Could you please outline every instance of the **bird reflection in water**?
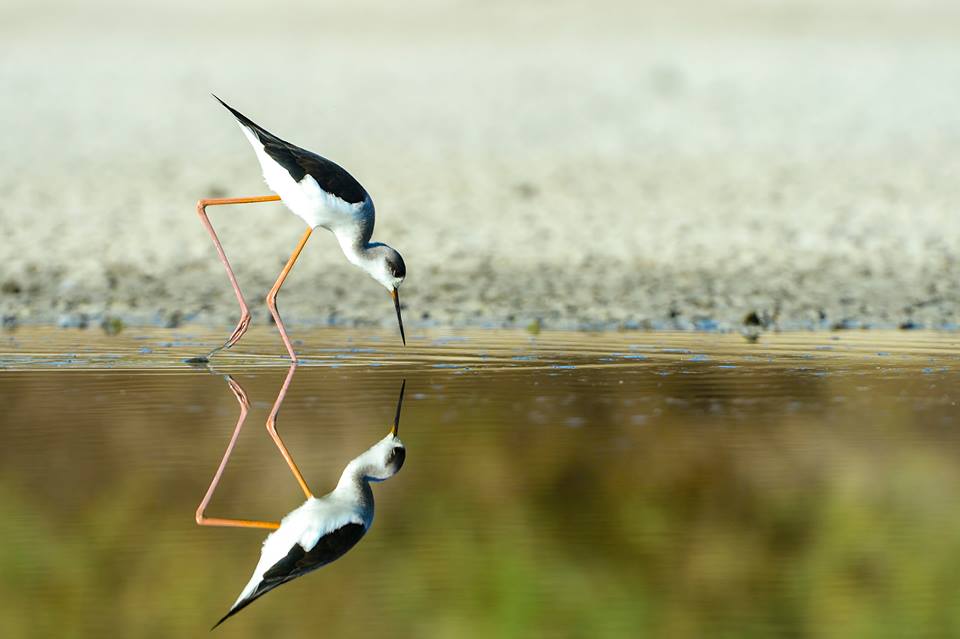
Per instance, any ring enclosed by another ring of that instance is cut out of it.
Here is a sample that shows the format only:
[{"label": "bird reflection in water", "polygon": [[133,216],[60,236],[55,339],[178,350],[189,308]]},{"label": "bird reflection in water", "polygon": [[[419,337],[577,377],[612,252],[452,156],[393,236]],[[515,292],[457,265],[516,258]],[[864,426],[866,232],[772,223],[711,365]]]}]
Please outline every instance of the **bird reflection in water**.
[{"label": "bird reflection in water", "polygon": [[283,456],[306,497],[306,501],[278,522],[205,517],[205,512],[233,450],[249,409],[249,400],[243,388],[231,376],[226,376],[229,387],[239,402],[241,409],[239,418],[222,460],[207,491],[196,512],[196,520],[199,525],[259,528],[272,530],[263,543],[260,559],[249,581],[227,613],[215,624],[214,628],[272,589],[338,559],[354,546],[370,528],[374,514],[374,501],[370,483],[386,480],[398,472],[405,461],[405,447],[397,435],[405,385],[405,379],[401,387],[393,426],[386,436],[347,464],[335,489],[320,498],[313,495],[276,429],[276,419],[296,369],[294,363],[289,370],[266,423],[267,430]]}]

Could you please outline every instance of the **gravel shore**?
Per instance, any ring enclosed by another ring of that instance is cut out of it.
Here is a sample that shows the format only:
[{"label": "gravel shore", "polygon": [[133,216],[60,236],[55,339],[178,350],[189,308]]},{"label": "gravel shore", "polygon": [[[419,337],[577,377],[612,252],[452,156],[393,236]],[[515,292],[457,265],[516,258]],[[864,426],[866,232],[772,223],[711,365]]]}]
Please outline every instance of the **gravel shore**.
[{"label": "gravel shore", "polygon": [[[406,257],[405,318],[411,325],[733,329],[752,323],[791,328],[954,326],[960,319],[960,39],[960,5],[954,2],[748,2],[640,2],[451,4],[428,2],[340,7],[318,3],[190,3],[181,0],[134,12],[122,2],[86,2],[81,9],[18,0],[0,25],[0,119],[4,124],[0,163],[0,312],[6,324],[98,325],[113,317],[127,324],[232,323],[237,313],[232,290],[193,209],[199,197],[265,194],[255,157],[230,116],[208,94],[213,91],[273,132],[339,162],[368,187],[378,207],[376,239],[395,246]],[[290,324],[392,325],[396,318],[385,290],[345,262],[332,236],[319,232],[309,244],[279,298]],[[262,204],[211,210],[258,323],[268,317],[262,300],[303,229],[279,204]]]}]

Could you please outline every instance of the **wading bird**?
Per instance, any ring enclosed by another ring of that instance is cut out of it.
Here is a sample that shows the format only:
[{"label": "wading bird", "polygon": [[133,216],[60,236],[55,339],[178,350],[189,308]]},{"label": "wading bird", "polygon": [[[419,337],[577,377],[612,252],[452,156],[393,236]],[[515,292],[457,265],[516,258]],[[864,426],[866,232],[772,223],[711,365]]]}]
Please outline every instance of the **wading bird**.
[{"label": "wading bird", "polygon": [[372,199],[360,183],[344,169],[333,162],[281,139],[261,127],[217,97],[213,96],[234,115],[258,157],[267,186],[277,195],[236,198],[201,199],[197,204],[197,211],[203,225],[210,235],[240,304],[241,316],[236,328],[227,340],[204,357],[193,358],[192,362],[205,362],[218,351],[229,348],[239,341],[249,326],[251,318],[248,307],[226,255],[206,213],[207,206],[280,201],[307,224],[307,229],[266,297],[267,305],[292,361],[296,362],[297,358],[276,305],[277,294],[314,229],[321,226],[335,235],[347,260],[362,269],[387,289],[393,299],[402,339],[405,343],[398,288],[407,274],[401,254],[388,245],[371,241],[375,220],[375,211]]},{"label": "wading bird", "polygon": [[249,408],[246,392],[229,375],[226,380],[241,406],[241,413],[223,458],[205,495],[196,512],[196,521],[198,525],[258,528],[272,530],[263,543],[260,557],[252,576],[229,611],[215,624],[214,628],[274,588],[338,559],[354,546],[370,528],[374,515],[374,501],[370,483],[386,480],[398,472],[405,461],[405,447],[397,435],[406,380],[402,384],[392,428],[386,436],[347,464],[334,490],[318,499],[313,495],[276,430],[276,418],[297,366],[292,364],[266,424],[269,434],[279,449],[306,497],[306,501],[277,522],[271,521],[211,518],[204,514],[233,450]]}]

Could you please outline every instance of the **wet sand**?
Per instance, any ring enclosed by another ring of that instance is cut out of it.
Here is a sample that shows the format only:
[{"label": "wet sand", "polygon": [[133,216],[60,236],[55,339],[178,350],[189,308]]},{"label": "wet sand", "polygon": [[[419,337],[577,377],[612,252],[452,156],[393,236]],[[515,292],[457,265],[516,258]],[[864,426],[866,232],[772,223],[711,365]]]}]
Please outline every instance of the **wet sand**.
[{"label": "wet sand", "polygon": [[[237,319],[232,290],[193,209],[199,197],[264,193],[254,155],[230,117],[207,95],[213,90],[269,129],[342,163],[368,187],[378,207],[376,236],[404,253],[410,277],[402,290],[410,326],[524,326],[536,321],[549,328],[739,328],[745,321],[786,328],[956,326],[960,301],[956,239],[960,234],[960,84],[960,8],[950,2],[785,2],[773,7],[733,0],[708,4],[612,2],[449,6],[426,2],[397,6],[174,2],[133,11],[120,2],[89,2],[81,9],[16,1],[0,25],[0,121],[5,122],[0,159],[0,310],[5,324],[96,325],[113,316],[129,325],[229,324]],[[371,280],[345,263],[332,237],[321,233],[312,240],[281,295],[280,306],[291,325],[390,325],[394,320],[388,296]],[[300,222],[277,205],[256,205],[212,212],[258,322],[266,323],[264,296],[301,232]]]},{"label": "wet sand", "polygon": [[[522,369],[548,371],[634,368],[638,365],[726,370],[743,367],[746,371],[782,367],[798,374],[817,375],[873,366],[873,374],[923,375],[944,373],[954,370],[960,335],[929,331],[849,331],[833,333],[805,332],[768,333],[753,341],[737,333],[713,334],[682,332],[596,332],[544,331],[536,336],[522,330],[438,329],[413,329],[405,347],[391,330],[317,328],[295,330],[291,337],[302,367],[387,369],[399,372],[411,368],[446,370],[459,375]],[[51,327],[27,327],[0,335],[0,368],[9,371],[114,369],[188,371],[205,369],[186,361],[222,343],[223,333],[194,325],[183,329],[132,329],[111,337],[98,331],[64,330]],[[209,368],[226,371],[283,368],[290,363],[276,330],[255,326],[236,347],[212,357]]]}]

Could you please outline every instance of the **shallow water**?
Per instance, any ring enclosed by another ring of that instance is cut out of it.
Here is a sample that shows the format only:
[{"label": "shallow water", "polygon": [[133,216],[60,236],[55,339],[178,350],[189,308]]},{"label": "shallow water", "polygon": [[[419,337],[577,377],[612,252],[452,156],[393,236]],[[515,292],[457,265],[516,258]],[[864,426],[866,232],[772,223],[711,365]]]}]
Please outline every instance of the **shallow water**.
[{"label": "shallow water", "polygon": [[[317,495],[331,489],[347,461],[387,434],[403,378],[407,380],[400,434],[407,447],[406,463],[398,475],[374,487],[377,517],[369,533],[344,558],[268,594],[215,631],[225,636],[452,637],[747,637],[774,636],[861,637],[948,636],[960,634],[960,435],[956,420],[960,337],[952,333],[854,332],[765,335],[754,345],[735,334],[419,332],[404,350],[392,332],[320,330],[297,333],[302,357],[278,417],[279,432]],[[0,460],[0,617],[3,637],[200,637],[233,603],[257,562],[263,531],[197,526],[193,517],[237,423],[240,405],[227,383],[227,373],[248,394],[250,410],[207,515],[276,520],[302,502],[302,493],[263,426],[288,371],[276,334],[258,329],[208,370],[183,364],[224,336],[203,331],[128,331],[111,338],[98,332],[30,329],[0,335]]]}]

